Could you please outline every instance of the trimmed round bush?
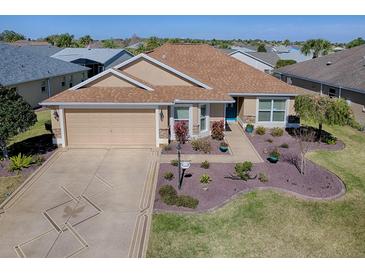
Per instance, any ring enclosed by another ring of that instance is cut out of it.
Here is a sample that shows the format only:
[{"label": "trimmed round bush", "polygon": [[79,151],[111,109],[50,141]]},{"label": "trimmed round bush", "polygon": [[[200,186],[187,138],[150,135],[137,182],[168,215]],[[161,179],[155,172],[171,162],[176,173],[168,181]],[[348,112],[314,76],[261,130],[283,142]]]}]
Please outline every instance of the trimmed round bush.
[{"label": "trimmed round bush", "polygon": [[260,135],[264,135],[266,133],[266,129],[264,127],[260,126],[256,128],[256,134]]},{"label": "trimmed round bush", "polygon": [[284,132],[284,130],[283,129],[278,127],[274,127],[271,131],[271,135],[275,137],[278,137],[283,136]]},{"label": "trimmed round bush", "polygon": [[190,196],[184,195],[180,195],[182,196],[178,196],[176,200],[176,206],[181,207],[193,208],[194,209],[198,206],[199,202],[200,201]]}]

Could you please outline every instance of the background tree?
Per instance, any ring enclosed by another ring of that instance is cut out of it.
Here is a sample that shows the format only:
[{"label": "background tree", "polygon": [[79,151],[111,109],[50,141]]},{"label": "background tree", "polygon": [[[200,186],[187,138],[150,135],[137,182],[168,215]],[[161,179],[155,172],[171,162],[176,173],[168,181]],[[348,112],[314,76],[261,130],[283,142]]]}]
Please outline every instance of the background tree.
[{"label": "background tree", "polygon": [[10,89],[2,87],[0,87],[0,148],[5,158],[8,158],[8,153],[6,148],[9,139],[18,134],[26,130],[30,127],[36,123],[37,119],[36,115],[31,107],[14,89]]},{"label": "background tree", "polygon": [[93,40],[91,36],[90,35],[86,35],[81,37],[80,37],[78,41],[79,46],[82,47],[87,47]]},{"label": "background tree", "polygon": [[257,50],[259,52],[267,52],[267,51],[264,44],[262,43],[258,45]]},{"label": "background tree", "polygon": [[319,124],[317,137],[318,141],[321,141],[322,131],[323,124],[334,125],[351,125],[354,119],[351,108],[345,100],[340,98],[331,98],[327,96],[313,95],[302,95],[296,97],[294,107],[296,112],[301,119]]},{"label": "background tree", "polygon": [[4,30],[4,31],[0,33],[0,40],[6,42],[15,42],[19,40],[25,40],[25,36],[21,34],[14,31],[8,30]]},{"label": "background tree", "polygon": [[55,36],[54,45],[58,47],[64,48],[65,47],[72,47],[74,44],[74,36],[68,33],[63,33],[65,34],[62,34]]},{"label": "background tree", "polygon": [[360,45],[365,44],[365,40],[363,38],[359,37],[349,42],[346,46],[348,48],[350,48],[355,47]]},{"label": "background tree", "polygon": [[289,60],[285,60],[279,59],[281,60],[278,60],[276,64],[276,68],[280,68],[285,66],[290,65],[297,63],[295,60],[287,59]]},{"label": "background tree", "polygon": [[332,47],[331,43],[327,40],[321,39],[311,39],[304,42],[304,43],[301,48],[301,52],[306,55],[313,53],[313,59],[318,57],[322,55],[327,55],[332,48]]},{"label": "background tree", "polygon": [[283,42],[284,47],[285,46],[289,46],[291,43],[289,39],[285,39]]},{"label": "background tree", "polygon": [[103,48],[117,48],[118,46],[115,41],[111,38],[112,39],[104,40],[103,39],[102,44]]}]

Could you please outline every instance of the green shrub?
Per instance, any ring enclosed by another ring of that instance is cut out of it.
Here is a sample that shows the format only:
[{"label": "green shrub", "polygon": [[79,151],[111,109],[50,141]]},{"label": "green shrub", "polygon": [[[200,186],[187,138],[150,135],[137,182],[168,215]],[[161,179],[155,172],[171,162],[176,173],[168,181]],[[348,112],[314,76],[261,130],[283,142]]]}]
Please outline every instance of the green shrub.
[{"label": "green shrub", "polygon": [[38,155],[34,155],[32,158],[32,163],[38,166],[42,165],[42,164],[45,160],[44,156],[40,155],[36,154]]},{"label": "green shrub", "polygon": [[195,209],[198,206],[199,202],[198,200],[192,197],[184,195],[179,196],[178,197],[177,192],[173,186],[169,185],[164,185],[160,187],[159,192],[160,195],[163,202],[168,205],[175,205],[179,207],[184,207],[191,208]]},{"label": "green shrub", "polygon": [[271,135],[275,137],[278,137],[283,136],[284,132],[284,130],[282,128],[276,127],[271,130]]},{"label": "green shrub", "polygon": [[275,149],[271,151],[270,156],[270,157],[274,157],[279,159],[280,157],[280,153],[277,149],[276,147]]},{"label": "green shrub", "polygon": [[31,156],[22,155],[20,152],[18,155],[10,157],[10,161],[9,168],[10,171],[21,170],[21,169],[30,167],[33,161],[33,157]]},{"label": "green shrub", "polygon": [[286,143],[284,143],[279,146],[282,148],[289,148],[289,145]]},{"label": "green shrub", "polygon": [[164,185],[160,187],[159,191],[162,201],[168,205],[173,205],[176,203],[177,197],[177,193],[174,187],[170,185]]},{"label": "green shrub", "polygon": [[196,139],[192,141],[191,142],[191,143],[193,150],[198,151],[203,151],[205,153],[210,153],[212,149],[211,146],[210,141],[205,139]]},{"label": "green shrub", "polygon": [[264,135],[266,133],[266,129],[264,127],[260,126],[256,128],[256,134],[260,135]]},{"label": "green shrub", "polygon": [[247,181],[249,178],[250,180],[249,171],[251,171],[253,165],[252,162],[246,161],[242,163],[237,163],[235,166],[235,172],[239,178],[240,177],[243,180]]},{"label": "green shrub", "polygon": [[170,163],[172,166],[176,166],[177,168],[178,164],[178,160],[174,159],[173,161],[172,159]]},{"label": "green shrub", "polygon": [[210,163],[206,160],[201,163],[201,168],[208,169],[209,169],[210,165]]},{"label": "green shrub", "polygon": [[273,140],[269,138],[270,139],[266,139],[266,142],[272,143],[273,141]]},{"label": "green shrub", "polygon": [[176,206],[181,207],[192,208],[194,209],[198,206],[199,202],[200,201],[190,196],[184,195],[180,195],[182,196],[177,196],[177,198],[175,202]]},{"label": "green shrub", "polygon": [[259,181],[263,183],[268,182],[268,178],[266,174],[264,173],[259,173],[258,180],[259,178]]},{"label": "green shrub", "polygon": [[173,148],[169,145],[165,145],[167,146],[164,146],[163,150],[164,148],[164,151],[171,151],[172,149]]},{"label": "green shrub", "polygon": [[209,184],[211,180],[210,176],[207,174],[203,174],[200,178],[200,183],[205,184]]},{"label": "green shrub", "polygon": [[323,141],[323,142],[329,145],[334,144],[336,144],[337,140],[337,138],[333,136],[327,136],[321,140]]},{"label": "green shrub", "polygon": [[228,147],[229,146],[228,143],[224,142],[221,142],[220,145],[222,147]]},{"label": "green shrub", "polygon": [[171,172],[166,172],[164,175],[164,179],[171,181],[174,177],[173,173]]}]

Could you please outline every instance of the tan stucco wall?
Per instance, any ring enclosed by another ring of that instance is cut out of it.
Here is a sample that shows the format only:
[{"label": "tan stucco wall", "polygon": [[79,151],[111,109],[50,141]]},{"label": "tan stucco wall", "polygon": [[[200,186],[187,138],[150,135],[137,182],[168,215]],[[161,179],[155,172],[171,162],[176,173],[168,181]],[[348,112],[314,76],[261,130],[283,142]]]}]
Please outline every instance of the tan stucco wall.
[{"label": "tan stucco wall", "polygon": [[199,109],[199,105],[197,104],[193,104],[192,108],[192,112],[193,120],[192,118],[193,123],[193,127],[192,130],[193,131],[193,135],[198,135],[199,133],[199,116],[200,112]]},{"label": "tan stucco wall", "polygon": [[210,121],[212,122],[222,120],[224,119],[224,104],[216,104],[212,103],[214,104],[210,104]]},{"label": "tan stucco wall", "polygon": [[256,116],[256,97],[245,97],[243,103],[243,114],[246,116]]},{"label": "tan stucco wall", "polygon": [[[44,80],[40,80],[23,83],[14,86],[10,86],[16,88],[18,93],[34,108],[39,107],[39,103],[44,100],[48,98],[48,82],[46,78]],[[66,86],[62,87],[63,76],[54,77],[50,79],[50,83],[51,95],[52,96],[60,92],[69,88],[70,80],[70,75],[66,75],[66,80],[65,85]],[[84,73],[81,72],[72,74],[73,80],[72,82],[73,86],[79,83],[83,80],[83,74]],[[41,89],[43,81],[47,82],[46,83],[46,88],[43,93]],[[85,71],[85,80],[87,76],[87,74]]]},{"label": "tan stucco wall", "polygon": [[157,66],[145,60],[141,60],[132,64],[127,67],[123,68],[123,71],[127,72],[133,76],[141,79],[148,83],[155,85],[172,86],[192,86],[192,84],[188,82]]},{"label": "tan stucco wall", "polygon": [[86,85],[86,87],[92,87],[90,86],[99,87],[135,87],[135,86],[128,82],[114,75],[110,74],[102,77]]},{"label": "tan stucco wall", "polygon": [[288,102],[289,106],[288,107],[289,112],[288,110],[288,115],[293,115],[297,114],[295,112],[294,104],[295,102],[295,98],[290,98]]},{"label": "tan stucco wall", "polygon": [[[166,106],[160,106],[159,109],[159,132],[160,144],[168,144],[169,136],[169,118],[168,107]],[[161,113],[162,111],[162,115],[161,117]]]}]

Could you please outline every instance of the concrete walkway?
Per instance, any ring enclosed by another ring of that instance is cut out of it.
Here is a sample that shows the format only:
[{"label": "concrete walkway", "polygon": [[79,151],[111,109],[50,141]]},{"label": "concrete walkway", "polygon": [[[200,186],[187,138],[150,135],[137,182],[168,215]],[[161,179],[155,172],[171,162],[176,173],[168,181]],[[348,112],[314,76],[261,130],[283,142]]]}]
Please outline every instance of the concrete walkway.
[{"label": "concrete walkway", "polygon": [[[212,163],[235,163],[239,162],[250,161],[254,163],[258,163],[263,162],[263,160],[244,133],[242,128],[236,123],[231,123],[233,124],[229,124],[230,130],[225,133],[225,141],[230,145],[231,154],[224,155],[210,154],[182,154],[182,160],[187,160],[193,163],[200,163],[206,160]],[[167,154],[161,154],[160,163],[168,163],[172,160],[177,158],[177,155]]]}]

